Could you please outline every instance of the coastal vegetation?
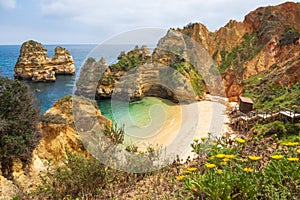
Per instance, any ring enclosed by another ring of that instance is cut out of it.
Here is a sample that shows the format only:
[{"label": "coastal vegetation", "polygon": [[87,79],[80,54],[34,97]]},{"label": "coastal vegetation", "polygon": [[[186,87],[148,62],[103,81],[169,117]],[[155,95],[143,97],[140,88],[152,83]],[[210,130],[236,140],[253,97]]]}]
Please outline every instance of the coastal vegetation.
[{"label": "coastal vegetation", "polygon": [[[154,171],[150,168],[148,173],[131,173],[117,170],[105,165],[88,153],[85,145],[102,146],[98,139],[88,144],[79,136],[90,138],[88,134],[78,134],[84,131],[96,127],[95,122],[103,129],[104,135],[112,142],[111,146],[124,143],[124,126],[119,127],[101,114],[96,104],[94,87],[84,87],[88,83],[101,85],[102,89],[97,88],[100,97],[110,98],[115,85],[125,73],[147,63],[147,69],[142,69],[138,78],[133,78],[120,86],[133,86],[137,79],[148,82],[158,82],[157,73],[161,80],[171,81],[175,87],[187,89],[185,83],[189,82],[198,96],[204,95],[206,84],[194,66],[178,56],[165,52],[161,55],[152,56],[146,48],[141,47],[120,55],[118,62],[109,66],[99,83],[97,77],[105,62],[97,62],[92,58],[87,59],[86,69],[77,82],[83,84],[83,94],[91,94],[88,100],[83,97],[68,95],[55,102],[52,109],[40,116],[38,107],[26,84],[0,77],[0,180],[7,185],[17,187],[17,195],[12,199],[209,199],[213,200],[226,199],[246,200],[251,199],[300,199],[300,127],[299,120],[288,122],[283,119],[272,119],[264,122],[258,121],[251,129],[244,132],[220,133],[220,137],[216,138],[209,132],[206,137],[196,138],[190,143],[192,150],[191,155],[196,155],[195,159],[183,161],[179,157],[164,168]],[[293,13],[291,8],[300,9],[300,4],[287,3],[277,7],[260,8],[246,16],[244,23],[232,22],[220,31],[203,33],[196,29],[203,26],[190,25],[186,27],[191,37],[195,36],[197,41],[215,45],[211,50],[213,59],[218,63],[217,69],[212,65],[209,70],[211,74],[217,75],[221,72],[227,97],[237,97],[242,95],[253,99],[255,111],[275,111],[281,107],[288,108],[300,114],[300,103],[299,62],[300,58],[298,14]],[[123,159],[132,159],[128,167],[141,172],[146,163],[151,167],[153,163],[160,161],[156,153],[161,151],[163,147],[152,144],[142,150],[134,144],[125,146],[126,153],[130,152],[137,156]],[[160,71],[148,62],[155,59],[172,71]],[[82,129],[76,130],[74,116],[79,117]],[[73,112],[74,96],[76,99],[76,106],[87,112]],[[33,41],[27,41],[30,48],[35,45],[41,46]],[[89,123],[87,119],[91,114],[95,120]],[[156,93],[151,93],[159,96],[162,91],[156,88]],[[45,81],[45,77],[38,77],[37,81]],[[141,83],[138,91],[145,89]],[[99,136],[92,129],[92,136]],[[185,53],[179,47],[177,53]],[[222,87],[218,82],[214,87]],[[150,68],[150,73],[143,73]],[[106,148],[108,152],[114,148]],[[30,52],[25,52],[27,58]],[[292,16],[284,17],[291,13]],[[20,70],[25,66],[20,65]]]},{"label": "coastal vegetation", "polygon": [[210,139],[198,140],[192,144],[194,151],[200,155],[200,159],[196,165],[191,165],[195,168],[187,168],[177,179],[183,182],[183,186],[190,194],[191,199],[197,198],[204,199],[295,199],[299,198],[300,191],[299,182],[300,178],[299,157],[299,133],[298,136],[298,142],[283,142],[276,137],[256,137],[247,139],[237,138],[233,140],[226,138],[219,139],[214,141]]},{"label": "coastal vegetation", "polygon": [[244,92],[245,96],[252,98],[254,101],[254,108],[261,110],[268,110],[272,109],[273,110],[282,106],[292,109],[299,113],[300,111],[300,104],[299,100],[300,96],[300,83],[295,83],[289,87],[276,84],[269,78],[267,76],[263,76],[263,74],[259,74],[248,79],[244,81],[246,85]]},{"label": "coastal vegetation", "polygon": [[240,69],[240,66],[243,66],[245,62],[246,62],[254,58],[262,49],[263,45],[262,45],[258,43],[259,37],[258,33],[259,32],[255,31],[250,34],[249,33],[245,33],[242,39],[241,43],[234,47],[229,51],[223,50],[220,51],[221,59],[222,57],[222,62],[219,69],[220,73],[224,73],[226,69],[230,68],[231,67],[235,69],[233,70],[237,70]]},{"label": "coastal vegetation", "polygon": [[0,99],[1,97],[0,106],[0,152],[1,170],[3,175],[8,176],[10,175],[13,161],[19,159],[25,163],[30,162],[32,152],[38,142],[39,136],[37,129],[37,125],[40,115],[38,105],[32,94],[30,92],[28,86],[21,83],[21,82],[8,79],[9,78],[0,77]]}]

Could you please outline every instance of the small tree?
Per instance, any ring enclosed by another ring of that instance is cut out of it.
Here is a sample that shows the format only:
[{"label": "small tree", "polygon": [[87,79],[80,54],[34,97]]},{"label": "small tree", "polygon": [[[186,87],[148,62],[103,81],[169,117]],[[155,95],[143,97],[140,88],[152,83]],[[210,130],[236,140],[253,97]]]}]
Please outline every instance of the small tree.
[{"label": "small tree", "polygon": [[38,107],[35,103],[33,96],[29,91],[28,86],[18,81],[14,81],[4,77],[0,77],[0,155],[1,169],[4,175],[9,175],[12,163],[13,160],[17,158],[21,159],[21,161],[26,162],[30,160],[32,152],[36,145],[38,140],[37,124],[39,117],[39,111]]}]

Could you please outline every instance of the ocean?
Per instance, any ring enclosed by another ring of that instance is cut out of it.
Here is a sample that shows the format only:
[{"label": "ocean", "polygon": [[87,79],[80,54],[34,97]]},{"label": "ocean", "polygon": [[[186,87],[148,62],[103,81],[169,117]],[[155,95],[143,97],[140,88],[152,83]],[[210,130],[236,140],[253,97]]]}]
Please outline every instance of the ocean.
[{"label": "ocean", "polygon": [[[89,53],[97,45],[61,45],[69,50],[74,60],[76,68],[76,76],[57,76],[57,81],[49,83],[33,83],[28,81],[24,81],[30,86],[30,88],[34,93],[40,104],[40,108],[42,113],[52,107],[54,102],[66,95],[72,94],[74,85],[76,78],[80,71],[80,67],[83,63]],[[0,45],[0,76],[7,77],[14,80],[14,67],[18,58],[21,45]],[[45,47],[48,51],[48,56],[52,56],[54,53],[54,48],[59,45],[45,45]],[[39,92],[35,92],[37,88]]]},{"label": "ocean", "polygon": [[[107,61],[108,65],[117,62],[117,57],[122,50],[127,51],[135,47],[132,45],[102,45],[97,47],[97,45],[90,44],[88,45],[44,45],[48,52],[49,57],[53,56],[55,47],[58,46],[62,46],[69,50],[69,51],[73,57],[76,68],[76,76],[66,76],[62,75],[55,77],[57,78],[56,82],[42,83],[33,83],[29,81],[24,81],[29,85],[31,90],[35,93],[36,98],[39,100],[41,112],[43,113],[47,110],[52,107],[54,102],[66,95],[73,93],[74,85],[77,77],[79,76],[81,67],[86,59],[91,56],[97,59],[104,57]],[[16,63],[18,58],[21,45],[0,45],[0,76],[9,77],[7,78],[14,79],[14,67]],[[104,110],[108,110],[105,107]]]}]

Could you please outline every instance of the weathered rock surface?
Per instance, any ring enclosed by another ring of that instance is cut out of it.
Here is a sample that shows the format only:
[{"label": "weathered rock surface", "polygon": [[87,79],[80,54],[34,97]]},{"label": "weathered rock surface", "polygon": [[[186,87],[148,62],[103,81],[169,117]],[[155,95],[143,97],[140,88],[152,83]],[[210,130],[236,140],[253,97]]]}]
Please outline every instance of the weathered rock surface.
[{"label": "weathered rock surface", "polygon": [[[109,66],[100,80],[96,94],[96,98],[110,98],[114,92],[128,96],[131,94],[131,99],[136,100],[148,96],[158,96],[175,100],[174,94],[170,95],[171,90],[167,91],[154,84],[143,87],[143,79],[149,79],[144,81],[147,82],[151,79],[153,83],[158,81],[157,76],[161,80],[162,74],[160,69],[162,65],[171,67],[179,71],[185,81],[182,85],[182,89],[186,89],[188,84],[192,84],[195,92],[198,88],[196,99],[200,99],[204,92],[208,92],[214,95],[225,96],[232,101],[237,101],[246,84],[245,80],[264,72],[268,71],[272,74],[276,84],[288,86],[298,81],[298,64],[297,57],[300,52],[299,46],[300,14],[300,3],[287,2],[276,6],[261,7],[249,13],[242,22],[231,20],[225,26],[214,32],[210,32],[203,24],[197,23],[190,24],[182,29],[171,29],[159,42],[157,48],[153,51],[152,55],[144,56],[143,50],[137,51],[132,51],[127,54],[120,55],[120,59],[128,57],[128,54],[149,58],[147,59],[140,59],[137,66],[143,66],[141,69],[134,72],[135,76],[131,75],[125,67],[129,64],[128,60],[123,60],[117,68],[116,65]],[[131,81],[125,80],[131,87],[126,87],[124,80],[120,81],[125,74]],[[192,68],[186,63],[190,63],[194,66]],[[170,73],[168,79],[174,78]],[[115,91],[116,86],[120,87]],[[196,77],[200,75],[202,78]],[[126,66],[123,68],[119,66]]]},{"label": "weathered rock surface", "polygon": [[[54,168],[62,165],[67,155],[66,151],[86,156],[90,156],[85,149],[81,141],[81,139],[75,127],[74,121],[72,97],[68,96],[56,102],[52,108],[51,108],[43,115],[42,120],[39,124],[39,130],[42,135],[42,137],[38,145],[34,151],[31,163],[24,168],[24,164],[19,160],[15,160],[12,169],[12,174],[10,180],[0,175],[0,197],[6,197],[10,199],[16,196],[21,192],[25,193],[30,193],[37,189],[38,185],[43,187],[44,183],[41,177],[46,178],[46,173],[52,173]],[[85,111],[90,110],[91,111],[90,115],[96,117],[98,123],[102,126],[112,122],[100,114],[100,110],[87,101],[83,101],[79,98],[76,98],[76,105],[83,107]],[[91,124],[87,124],[88,127]]]},{"label": "weathered rock surface", "polygon": [[[81,95],[88,98],[92,98],[100,99],[113,97],[114,98],[129,101],[133,101],[141,99],[146,96],[154,96],[169,99],[175,102],[184,101],[182,102],[191,101],[195,101],[196,95],[191,95],[193,94],[190,83],[181,75],[175,70],[169,70],[169,67],[157,62],[153,61],[149,49],[145,47],[140,48],[136,48],[126,54],[122,53],[119,57],[119,62],[111,66],[107,66],[105,61],[103,58],[97,62],[92,58],[87,59],[81,70],[80,76],[76,84],[77,88],[76,95]],[[172,80],[173,73],[177,73],[177,77],[176,80]]]},{"label": "weathered rock surface", "polygon": [[[298,62],[296,56],[300,53],[298,43],[300,28],[300,3],[288,2],[275,6],[261,7],[247,14],[243,22],[237,22],[232,20],[225,26],[214,32],[210,32],[205,26],[199,23],[190,24],[182,29],[176,29],[180,32],[191,38],[205,48],[210,55],[214,60],[216,65],[222,68],[227,63],[227,68],[221,72],[225,92],[227,97],[231,100],[236,100],[243,90],[244,84],[244,80],[268,70],[272,70],[272,67],[276,66],[276,70],[285,75],[278,76],[277,84],[284,85],[289,85],[290,81],[295,81],[298,76],[291,73],[297,71]],[[247,39],[246,34],[254,36]],[[244,49],[252,49],[252,52]],[[294,66],[293,70],[289,66]],[[293,64],[290,62],[297,62]],[[284,80],[280,80],[282,77]]]},{"label": "weathered rock surface", "polygon": [[47,51],[41,43],[36,42],[32,40],[30,40],[23,43],[21,48],[19,57],[14,69],[15,72],[14,77],[18,79],[30,80],[36,82],[47,82],[56,80],[56,75],[75,75],[75,70],[74,61],[71,55],[68,50],[62,47],[56,47],[54,51],[54,56],[51,58],[47,57]]}]

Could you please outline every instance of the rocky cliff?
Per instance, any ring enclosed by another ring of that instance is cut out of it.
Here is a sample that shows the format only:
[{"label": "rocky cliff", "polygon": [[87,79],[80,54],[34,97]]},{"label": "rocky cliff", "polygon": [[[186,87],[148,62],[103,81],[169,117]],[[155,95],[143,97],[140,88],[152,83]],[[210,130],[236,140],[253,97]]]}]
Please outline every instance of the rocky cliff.
[{"label": "rocky cliff", "polygon": [[[108,66],[103,58],[97,62],[92,58],[87,59],[81,70],[80,76],[76,84],[77,89],[75,94],[91,98],[102,99],[111,97],[128,101],[133,101],[141,99],[145,96],[154,96],[169,99],[175,102],[180,102],[193,101],[198,97],[193,92],[192,86],[189,80],[189,77],[185,77],[175,70],[175,69],[163,64],[164,63],[154,59],[150,52],[149,48],[144,46],[140,48],[137,47],[133,50],[126,53],[121,53],[119,57],[119,61],[115,64]],[[172,64],[176,64],[175,60]],[[186,75],[190,75],[187,72]]]},{"label": "rocky cliff", "polygon": [[18,79],[31,80],[35,82],[39,82],[56,81],[56,76],[61,74],[66,75],[75,75],[75,70],[74,61],[71,55],[68,50],[62,47],[56,47],[54,51],[54,56],[51,58],[47,57],[47,51],[41,43],[36,42],[32,40],[30,40],[23,43],[21,48],[19,57],[14,69],[15,72],[14,77]]},{"label": "rocky cliff", "polygon": [[[298,81],[294,77],[298,77],[299,73],[297,57],[299,53],[299,49],[300,11],[300,3],[287,2],[276,6],[261,7],[247,14],[243,22],[237,22],[232,20],[225,26],[214,32],[210,32],[205,26],[199,23],[190,24],[182,29],[175,30],[191,38],[205,48],[210,55],[214,60],[220,71],[223,79],[223,83],[226,96],[233,100],[237,100],[237,98],[242,92],[245,85],[245,80],[271,69],[278,77],[275,82],[281,85],[289,85]],[[292,74],[290,67],[286,66],[294,66]],[[274,71],[280,71],[280,76]]]},{"label": "rocky cliff", "polygon": [[[163,89],[154,85],[149,85],[143,88],[143,80],[152,77],[153,82],[161,81],[163,76],[167,77],[171,80],[179,79],[176,88],[180,88],[184,91],[190,84],[197,99],[201,99],[205,91],[215,95],[226,96],[229,100],[236,101],[247,85],[247,80],[262,73],[263,74],[268,71],[273,74],[272,79],[274,83],[283,86],[289,86],[297,82],[299,77],[298,58],[299,53],[300,7],[300,3],[287,2],[276,6],[261,7],[249,13],[245,18],[243,22],[238,22],[234,20],[230,20],[225,26],[214,32],[209,31],[203,24],[197,23],[190,24],[181,29],[170,29],[166,35],[159,42],[152,54],[143,52],[146,49],[136,49],[128,53],[121,56],[118,63],[108,67],[103,76],[99,82],[96,94],[96,98],[110,98],[116,86],[119,87],[117,94],[132,94],[132,100],[140,99],[144,96],[159,96],[176,101],[175,95],[169,90]],[[125,85],[124,79],[120,81],[122,76],[134,68],[144,66],[140,69],[133,72],[136,76],[130,75],[126,77],[133,82],[125,81],[133,87],[124,89]],[[179,72],[182,77],[178,78],[175,73],[164,74],[164,69],[160,66],[167,66]],[[182,93],[179,97],[186,95]],[[158,95],[160,91],[162,95]]]},{"label": "rocky cliff", "polygon": [[26,194],[32,194],[37,191],[38,187],[43,185],[47,179],[47,173],[52,173],[54,168],[62,165],[67,155],[67,151],[77,154],[81,154],[87,157],[90,156],[85,149],[81,141],[81,139],[75,127],[73,111],[73,106],[77,105],[83,107],[85,111],[90,110],[92,116],[96,116],[98,123],[102,126],[107,124],[111,124],[111,121],[101,115],[100,111],[97,107],[93,107],[91,103],[81,99],[82,98],[75,98],[76,103],[73,104],[74,99],[70,96],[66,96],[55,103],[53,107],[43,114],[42,119],[38,127],[42,137],[38,145],[34,150],[32,160],[29,165],[24,164],[21,160],[14,160],[11,177],[7,178],[3,177],[0,173],[0,198],[4,197],[5,198],[10,199],[21,194],[26,196]]}]

